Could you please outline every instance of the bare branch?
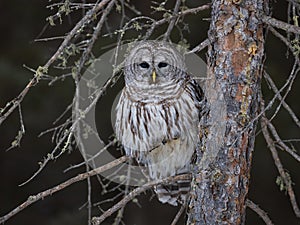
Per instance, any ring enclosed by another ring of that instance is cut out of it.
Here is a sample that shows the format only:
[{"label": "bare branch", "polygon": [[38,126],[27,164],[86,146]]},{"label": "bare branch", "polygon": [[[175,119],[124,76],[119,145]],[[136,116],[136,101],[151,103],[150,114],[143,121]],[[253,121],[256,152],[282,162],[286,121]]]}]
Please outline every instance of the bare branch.
[{"label": "bare branch", "polygon": [[102,1],[96,5],[90,10],[87,13],[75,26],[69,33],[64,40],[56,52],[48,61],[45,65],[44,67],[49,68],[49,67],[58,57],[63,51],[64,49],[75,35],[77,34],[78,30],[82,29],[82,27],[92,19],[96,14],[98,12],[109,2],[113,0],[104,0]]},{"label": "bare branch", "polygon": [[30,81],[19,95],[15,98],[9,102],[8,102],[4,108],[0,110],[0,126],[9,115],[18,107],[23,100],[26,95],[30,89],[32,87],[36,84],[38,79],[36,75],[30,80]]},{"label": "bare branch", "polygon": [[12,142],[11,145],[6,151],[8,151],[16,147],[20,147],[21,141],[25,133],[25,127],[22,114],[21,105],[19,105],[19,111],[18,109],[19,113],[20,124],[20,128],[18,132],[18,133],[15,138]]},{"label": "bare branch", "polygon": [[135,197],[145,191],[154,186],[158,184],[165,183],[166,183],[177,180],[188,179],[189,176],[190,178],[190,174],[183,174],[177,176],[165,178],[166,179],[162,179],[151,181],[147,183],[142,186],[137,188],[132,191],[127,195],[120,201],[102,214],[101,216],[92,218],[92,224],[94,225],[98,225],[118,210],[123,207],[130,201]]},{"label": "bare branch", "polygon": [[[176,17],[173,17],[169,23],[169,25],[166,32],[164,36],[164,40],[166,41],[169,37],[174,26],[176,21]],[[178,13],[179,8],[181,3],[181,0],[176,0],[175,6],[173,12],[173,16],[177,15]]]},{"label": "bare branch", "polygon": [[57,36],[53,37],[43,38],[35,39],[34,42],[46,42],[54,40],[61,40],[67,37],[65,36]]},{"label": "bare branch", "polygon": [[96,175],[119,165],[124,162],[128,160],[128,156],[123,156],[113,161],[95,169],[78,175],[54,187],[39,193],[35,195],[29,196],[27,200],[18,206],[10,212],[2,217],[0,217],[0,223],[4,223],[5,222],[13,216],[15,215],[32,204],[52,194],[64,189],[72,184],[83,180],[88,178],[89,177]]},{"label": "bare branch", "polygon": [[114,5],[116,0],[110,0],[110,2],[105,10],[104,10],[100,20],[99,21],[95,28],[91,38],[89,41],[88,45],[83,54],[77,68],[77,74],[74,75],[77,77],[83,67],[85,62],[87,61],[88,57],[91,52],[95,42],[97,39],[108,14],[109,14],[111,10]]},{"label": "bare branch", "polygon": [[[265,72],[264,75],[265,78],[272,89],[274,93],[279,93],[277,96],[277,98],[281,101],[283,100],[282,97],[279,91],[271,77]],[[282,103],[282,105],[288,112],[292,118],[299,128],[300,128],[300,122],[298,118],[288,104],[284,101]]]},{"label": "bare branch", "polygon": [[190,51],[186,54],[188,54],[202,51],[203,49],[207,47],[210,43],[208,38],[206,39]]},{"label": "bare branch", "polygon": [[279,136],[274,126],[271,122],[268,122],[267,124],[269,129],[271,132],[276,141],[276,143],[278,143],[283,149],[284,150],[290,154],[292,156],[299,162],[300,162],[300,156],[295,153],[297,152],[295,152],[285,144]]},{"label": "bare branch", "polygon": [[[291,179],[290,178],[286,173],[281,162],[275,146],[275,144],[271,137],[271,136],[267,128],[269,122],[265,116],[264,114],[261,119],[261,125],[263,134],[265,139],[272,154],[273,159],[279,173],[286,187],[286,189],[290,198],[290,201],[292,205],[295,215],[300,218],[300,210],[297,203],[294,191],[293,191]],[[262,111],[264,107],[262,102]]]},{"label": "bare branch", "polygon": [[254,212],[258,214],[260,218],[264,221],[266,225],[273,225],[273,223],[265,211],[261,209],[258,205],[251,201],[252,200],[247,199],[246,202],[246,206],[253,210]]},{"label": "bare branch", "polygon": [[180,218],[180,217],[184,211],[186,207],[186,204],[182,204],[184,205],[181,205],[181,207],[177,213],[171,224],[172,225],[176,225]]},{"label": "bare branch", "polygon": [[262,21],[267,24],[273,27],[275,27],[283,30],[287,32],[291,32],[296,34],[300,34],[300,27],[286,23],[282,21],[276,19],[266,15],[262,15]]},{"label": "bare branch", "polygon": [[113,0],[103,0],[92,8],[92,9],[88,11],[86,15],[82,18],[68,34],[64,39],[62,43],[57,50],[47,62],[44,66],[38,68],[34,76],[19,95],[5,106],[5,111],[0,110],[0,125],[2,124],[5,119],[9,116],[22,101],[28,92],[30,88],[37,84],[42,76],[43,76],[43,73],[46,73],[48,69],[64,50],[71,40],[85,24],[89,22],[93,17],[98,12],[109,2]]},{"label": "bare branch", "polygon": [[72,165],[63,171],[66,172],[67,172],[71,170],[82,166],[86,164],[86,162],[90,163],[91,162],[101,154],[105,151],[109,149],[108,148],[112,146],[118,142],[116,140],[112,140],[114,141],[111,141],[105,146],[100,150],[93,156],[88,159],[87,160],[77,164],[73,165]]},{"label": "bare branch", "polygon": [[157,27],[165,23],[170,21],[171,19],[176,18],[190,14],[195,14],[201,11],[206,10],[210,8],[210,4],[206,4],[195,8],[189,9],[183,11],[178,13],[178,14],[170,16],[171,17],[164,18],[155,22],[151,24],[150,28],[147,32],[145,36],[145,39],[148,39],[151,35],[156,27]]},{"label": "bare branch", "polygon": [[273,34],[275,36],[281,40],[290,50],[293,54],[295,50],[291,44],[287,39],[271,26],[268,27],[268,28]]}]

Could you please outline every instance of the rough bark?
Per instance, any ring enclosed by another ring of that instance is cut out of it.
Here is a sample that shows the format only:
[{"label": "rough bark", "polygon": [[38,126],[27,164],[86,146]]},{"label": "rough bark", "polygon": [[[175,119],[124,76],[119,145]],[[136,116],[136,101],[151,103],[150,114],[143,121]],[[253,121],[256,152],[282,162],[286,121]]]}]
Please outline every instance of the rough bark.
[{"label": "rough bark", "polygon": [[249,185],[251,161],[254,146],[256,122],[258,113],[260,81],[261,80],[264,43],[263,27],[258,13],[263,11],[263,0],[214,0],[212,6],[211,23],[209,33],[210,45],[208,51],[208,79],[205,90],[209,110],[201,123],[201,143],[197,153],[197,157],[193,174],[193,180],[191,198],[189,209],[189,216],[187,224],[206,224],[210,225],[219,224],[243,224],[245,219],[245,203]]}]

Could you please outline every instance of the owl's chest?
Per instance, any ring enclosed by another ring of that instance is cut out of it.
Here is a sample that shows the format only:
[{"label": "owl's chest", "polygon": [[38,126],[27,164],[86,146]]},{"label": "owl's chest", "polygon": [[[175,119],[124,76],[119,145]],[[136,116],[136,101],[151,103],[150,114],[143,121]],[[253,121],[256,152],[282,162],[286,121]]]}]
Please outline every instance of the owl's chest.
[{"label": "owl's chest", "polygon": [[188,136],[196,136],[193,134],[197,133],[198,115],[198,110],[190,96],[186,93],[183,93],[180,98],[169,101],[163,101],[159,103],[145,103],[124,98],[120,99],[117,115],[116,130],[118,139],[122,142],[123,146],[131,151],[149,151],[170,140],[179,139],[177,138],[183,139]]}]

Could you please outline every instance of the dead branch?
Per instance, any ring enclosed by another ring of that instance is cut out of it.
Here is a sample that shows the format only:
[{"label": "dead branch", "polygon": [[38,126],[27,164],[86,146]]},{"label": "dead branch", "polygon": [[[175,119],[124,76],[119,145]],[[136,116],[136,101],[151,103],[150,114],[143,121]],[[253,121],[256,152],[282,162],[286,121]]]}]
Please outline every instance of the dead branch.
[{"label": "dead branch", "polygon": [[188,54],[202,51],[203,49],[207,47],[210,43],[208,38],[207,38],[194,48],[190,51],[186,54]]},{"label": "dead branch", "polygon": [[258,205],[251,201],[252,200],[247,199],[246,202],[246,206],[253,210],[256,214],[258,214],[260,218],[264,221],[266,225],[273,225],[273,223],[265,211],[261,209]]},{"label": "dead branch", "polygon": [[21,92],[18,96],[6,104],[6,105],[2,110],[1,108],[0,115],[0,126],[4,121],[20,104],[23,100],[26,95],[30,89],[31,88],[37,83],[38,79],[39,78],[35,75]]},{"label": "dead branch", "polygon": [[86,179],[90,177],[98,174],[117,166],[124,162],[128,160],[128,156],[123,156],[113,161],[95,169],[78,175],[54,187],[39,193],[38,194],[29,196],[27,200],[18,206],[10,212],[0,218],[0,223],[4,223],[5,222],[13,216],[15,215],[32,204],[52,194],[64,189],[72,184]]},{"label": "dead branch", "polygon": [[92,224],[94,225],[98,225],[118,210],[123,207],[130,201],[135,197],[145,191],[154,186],[158,184],[165,183],[166,183],[177,180],[186,179],[191,176],[189,175],[191,174],[183,174],[181,175],[175,176],[148,182],[142,186],[137,188],[132,191],[127,195],[124,198],[109,209],[104,212],[101,216],[92,218]]},{"label": "dead branch", "polygon": [[29,82],[20,94],[6,105],[4,109],[6,110],[4,111],[1,110],[0,115],[0,126],[6,118],[15,110],[17,106],[19,106],[22,101],[27,94],[31,87],[35,86],[43,75],[43,73],[46,73],[48,69],[64,50],[71,40],[85,24],[89,22],[107,3],[111,1],[112,0],[103,0],[92,8],[92,9],[88,11],[86,15],[82,18],[68,34],[64,39],[62,43],[57,50],[47,62],[44,66],[38,68],[34,76]]},{"label": "dead branch", "polygon": [[110,147],[117,143],[117,142],[118,141],[115,140],[111,141],[98,152],[93,156],[86,160],[88,161],[84,162],[86,161],[73,165],[69,166],[68,168],[63,171],[66,172],[67,172],[73,169],[78,168],[86,164],[86,162],[90,163],[91,162],[101,154],[105,151],[107,151],[109,147]]},{"label": "dead branch", "polygon": [[180,218],[180,217],[186,208],[186,205],[184,204],[182,205],[181,206],[181,207],[174,218],[171,224],[172,225],[176,225]]},{"label": "dead branch", "polygon": [[80,61],[77,70],[77,74],[76,72],[75,76],[77,79],[80,72],[88,58],[88,57],[91,52],[95,42],[97,39],[104,23],[107,17],[115,3],[116,0],[110,0],[110,2],[104,11],[98,23],[94,29],[94,31],[90,40],[89,41],[88,45],[83,54]]},{"label": "dead branch", "polygon": [[278,38],[289,48],[292,53],[294,53],[295,50],[289,41],[275,29],[271,26],[269,26],[268,29],[270,30],[272,34]]},{"label": "dead branch", "polygon": [[[275,94],[278,93],[277,97],[280,101],[280,103],[276,110],[275,114],[272,117],[268,123],[268,127],[276,141],[280,146],[281,148],[287,152],[299,162],[300,162],[300,156],[288,146],[283,142],[275,128],[271,122],[274,117],[281,107],[282,106],[286,109],[291,116],[295,123],[300,127],[300,123],[299,120],[293,111],[285,101],[284,101],[290,89],[294,79],[295,79],[295,75],[291,81],[288,89],[284,96],[281,95],[274,82],[269,75],[265,72],[264,75],[265,78],[271,87]],[[294,66],[296,66],[298,62],[296,60]]]},{"label": "dead branch", "polygon": [[[176,21],[176,17],[173,17],[169,23],[169,25],[166,32],[164,36],[164,40],[166,41],[169,37],[174,26]],[[179,8],[181,3],[181,0],[176,0],[175,6],[173,12],[173,16],[177,15],[178,13]]]},{"label": "dead branch", "polygon": [[[82,119],[82,117],[78,117],[75,121],[74,120],[72,125],[68,130],[68,132],[65,132],[62,136],[57,144],[51,153],[47,155],[47,157],[42,163],[39,168],[30,178],[20,185],[20,186],[24,185],[29,182],[40,173],[47,164],[53,157],[54,153],[58,150],[60,145],[65,142],[65,148],[70,142],[70,140],[77,125]],[[101,89],[97,90],[95,94],[95,96],[92,101],[82,112],[82,116],[86,115],[96,104],[105,91],[115,80],[116,74],[113,74],[106,82]],[[66,151],[62,151],[55,157],[57,158]]]},{"label": "dead branch", "polygon": [[87,12],[85,16],[81,19],[69,33],[65,38],[61,45],[60,45],[58,49],[55,53],[48,61],[45,65],[44,67],[49,68],[50,66],[58,57],[63,51],[64,49],[68,44],[71,40],[83,26],[91,20],[108,2],[113,1],[111,0],[104,0],[99,3],[95,5],[92,9]]},{"label": "dead branch", "polygon": [[[273,159],[279,173],[285,185],[285,187],[290,198],[290,201],[292,205],[295,215],[300,218],[300,210],[297,203],[294,191],[293,191],[291,179],[287,174],[284,169],[278,154],[277,151],[275,144],[268,130],[268,123],[270,123],[264,114],[261,119],[261,125],[263,134],[269,148],[272,154]],[[262,100],[261,107],[263,111],[264,105],[263,100]]]},{"label": "dead branch", "polygon": [[276,19],[266,15],[262,15],[262,21],[267,24],[273,27],[275,27],[285,31],[289,33],[291,32],[295,34],[300,34],[300,27],[286,23],[282,21]]},{"label": "dead branch", "polygon": [[[122,219],[124,212],[125,206],[120,209],[119,209],[113,225],[119,225]],[[125,185],[124,196],[125,196],[129,193],[129,189],[130,185],[129,183],[131,175],[131,167],[129,167],[127,173],[127,180]],[[128,160],[128,164],[132,165],[132,160],[131,158]]]},{"label": "dead branch", "polygon": [[190,14],[195,14],[201,11],[206,10],[210,8],[210,4],[206,4],[195,8],[185,10],[169,17],[165,18],[162,19],[155,22],[151,24],[150,28],[145,35],[145,39],[148,39],[151,35],[155,29],[157,27],[167,22],[168,22],[174,18],[176,18],[184,16]]},{"label": "dead branch", "polygon": [[274,126],[271,122],[268,122],[267,124],[270,131],[275,139],[276,143],[280,145],[281,148],[287,152],[299,162],[300,162],[300,156],[284,143],[277,132],[275,127]]},{"label": "dead branch", "polygon": [[[277,96],[277,97],[281,102],[283,99],[280,93],[274,82],[270,76],[265,71],[264,76],[265,78],[272,89],[274,93],[279,93]],[[300,129],[300,122],[298,118],[288,104],[284,101],[283,100],[282,105],[286,110],[287,110],[291,117]]]}]

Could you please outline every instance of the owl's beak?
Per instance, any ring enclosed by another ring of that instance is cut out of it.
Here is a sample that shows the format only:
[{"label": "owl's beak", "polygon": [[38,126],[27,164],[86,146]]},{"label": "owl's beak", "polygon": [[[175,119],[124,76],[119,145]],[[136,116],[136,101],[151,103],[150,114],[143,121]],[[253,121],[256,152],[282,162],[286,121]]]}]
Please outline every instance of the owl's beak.
[{"label": "owl's beak", "polygon": [[152,79],[155,84],[156,78],[156,74],[155,70],[153,70],[152,75]]}]

